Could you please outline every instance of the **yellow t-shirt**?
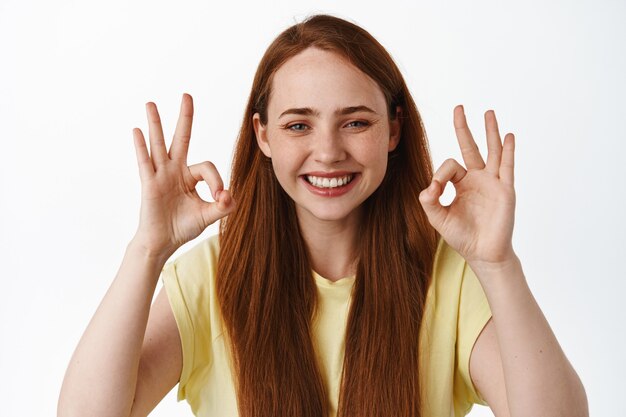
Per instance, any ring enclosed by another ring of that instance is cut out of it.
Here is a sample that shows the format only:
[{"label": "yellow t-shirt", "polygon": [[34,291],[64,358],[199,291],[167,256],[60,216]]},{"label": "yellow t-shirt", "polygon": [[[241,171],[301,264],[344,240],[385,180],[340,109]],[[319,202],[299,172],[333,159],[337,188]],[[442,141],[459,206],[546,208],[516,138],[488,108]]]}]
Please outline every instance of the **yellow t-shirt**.
[{"label": "yellow t-shirt", "polygon": [[[440,240],[435,257],[432,283],[428,291],[420,336],[420,380],[423,392],[423,415],[436,417],[463,416],[469,412],[473,403],[486,404],[472,384],[469,373],[470,354],[475,341],[492,314],[479,281],[461,256]],[[222,323],[215,290],[215,280],[219,250],[218,236],[213,236],[199,243],[187,252],[165,265],[162,272],[162,279],[180,334],[183,357],[183,366],[178,388],[178,402],[186,398],[195,416],[202,417],[238,417],[235,389],[230,369],[231,357],[222,329]],[[345,330],[351,299],[351,290],[356,277],[348,277],[332,282],[313,272],[318,291],[319,312],[314,323],[314,344],[331,405],[331,417],[336,416],[341,373],[343,363]]]}]

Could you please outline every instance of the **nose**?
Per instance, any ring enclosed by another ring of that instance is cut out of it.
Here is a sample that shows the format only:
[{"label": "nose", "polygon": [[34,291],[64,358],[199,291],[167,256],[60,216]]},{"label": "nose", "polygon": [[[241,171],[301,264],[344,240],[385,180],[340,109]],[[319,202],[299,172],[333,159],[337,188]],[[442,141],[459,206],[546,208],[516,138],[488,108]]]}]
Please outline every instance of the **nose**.
[{"label": "nose", "polygon": [[344,145],[343,140],[339,134],[330,130],[325,130],[316,137],[313,144],[313,151],[316,162],[330,165],[345,160],[347,157],[347,153]]}]

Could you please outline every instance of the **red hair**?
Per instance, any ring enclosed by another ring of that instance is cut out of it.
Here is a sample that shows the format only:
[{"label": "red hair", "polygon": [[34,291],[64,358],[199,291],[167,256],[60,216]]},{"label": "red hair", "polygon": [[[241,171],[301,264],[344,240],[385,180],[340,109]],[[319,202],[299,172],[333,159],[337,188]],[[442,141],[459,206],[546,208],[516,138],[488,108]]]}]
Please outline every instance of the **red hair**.
[{"label": "red hair", "polygon": [[232,352],[239,413],[241,417],[326,417],[329,412],[328,402],[311,339],[313,318],[316,312],[316,288],[307,251],[299,229],[294,204],[278,183],[269,160],[258,148],[251,117],[258,112],[263,123],[267,124],[267,108],[274,74],[287,60],[310,47],[331,51],[345,58],[376,82],[386,97],[389,117],[395,117],[397,105],[401,107],[401,139],[395,150],[389,154],[388,168],[381,185],[363,204],[363,218],[356,276],[346,331],[345,353],[337,416],[346,417],[384,416],[420,417],[420,399],[418,339],[438,236],[427,220],[418,199],[419,192],[429,185],[432,175],[432,165],[422,121],[401,73],[386,50],[367,31],[352,23],[332,16],[316,15],[283,31],[268,48],[257,69],[234,154],[230,190],[239,207],[221,223],[217,286],[217,294]]}]

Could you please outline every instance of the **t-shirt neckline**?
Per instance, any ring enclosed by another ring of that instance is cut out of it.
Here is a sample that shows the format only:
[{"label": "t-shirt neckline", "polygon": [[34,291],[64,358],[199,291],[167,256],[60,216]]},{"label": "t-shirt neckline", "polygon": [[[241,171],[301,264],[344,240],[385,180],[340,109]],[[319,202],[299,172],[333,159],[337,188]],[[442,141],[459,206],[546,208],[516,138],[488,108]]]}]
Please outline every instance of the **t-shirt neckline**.
[{"label": "t-shirt neckline", "polygon": [[313,270],[313,275],[316,282],[319,286],[330,288],[347,287],[352,286],[355,280],[355,275],[343,277],[335,281],[330,280],[320,275],[320,274]]}]

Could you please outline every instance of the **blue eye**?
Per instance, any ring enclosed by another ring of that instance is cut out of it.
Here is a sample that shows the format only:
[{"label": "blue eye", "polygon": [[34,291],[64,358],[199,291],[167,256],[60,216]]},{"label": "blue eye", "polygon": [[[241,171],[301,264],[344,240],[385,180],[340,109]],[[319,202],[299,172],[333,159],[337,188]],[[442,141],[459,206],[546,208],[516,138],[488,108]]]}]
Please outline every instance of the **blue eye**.
[{"label": "blue eye", "polygon": [[356,128],[368,126],[366,125],[370,124],[364,121],[353,121],[349,123],[348,122],[347,127],[356,127]]},{"label": "blue eye", "polygon": [[288,127],[289,130],[298,131],[303,131],[307,128],[308,128],[305,124],[301,123],[296,123],[289,126]]}]

